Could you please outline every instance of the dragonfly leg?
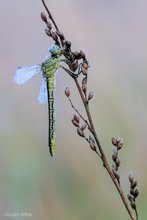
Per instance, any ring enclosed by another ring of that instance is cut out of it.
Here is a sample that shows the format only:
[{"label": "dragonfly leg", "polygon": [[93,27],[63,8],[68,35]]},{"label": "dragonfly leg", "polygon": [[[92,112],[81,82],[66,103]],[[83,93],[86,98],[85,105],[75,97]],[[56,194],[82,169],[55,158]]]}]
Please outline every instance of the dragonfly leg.
[{"label": "dragonfly leg", "polygon": [[61,65],[59,66],[66,71],[72,78],[77,78],[79,75],[79,73],[72,72],[72,71]]}]

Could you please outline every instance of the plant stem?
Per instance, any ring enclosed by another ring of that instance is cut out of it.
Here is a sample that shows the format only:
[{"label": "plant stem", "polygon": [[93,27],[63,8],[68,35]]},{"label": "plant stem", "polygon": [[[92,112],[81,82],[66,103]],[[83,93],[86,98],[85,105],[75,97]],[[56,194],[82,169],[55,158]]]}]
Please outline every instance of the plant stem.
[{"label": "plant stem", "polygon": [[118,192],[122,200],[125,207],[126,207],[127,211],[130,216],[131,219],[134,220],[135,220],[135,219],[131,211],[121,188],[118,184],[114,175],[108,163],[105,155],[99,140],[96,133],[92,119],[91,114],[89,109],[89,105],[87,104],[87,100],[85,100],[85,98],[79,84],[77,79],[74,79],[76,85],[79,92],[81,98],[84,105],[89,122],[92,130],[91,131],[94,137],[97,144],[99,150],[101,154],[101,158],[103,163],[103,165],[106,169],[114,184],[117,189]]}]

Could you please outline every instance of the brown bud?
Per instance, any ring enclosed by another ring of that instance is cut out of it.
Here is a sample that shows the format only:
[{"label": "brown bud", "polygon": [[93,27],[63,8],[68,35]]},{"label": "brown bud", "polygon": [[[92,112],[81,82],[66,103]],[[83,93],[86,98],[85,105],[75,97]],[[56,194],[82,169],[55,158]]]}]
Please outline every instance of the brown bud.
[{"label": "brown bud", "polygon": [[87,90],[87,84],[85,83],[82,84],[82,89],[85,94]]},{"label": "brown bud", "polygon": [[87,126],[86,123],[81,126],[81,130],[85,130]]},{"label": "brown bud", "polygon": [[81,69],[82,74],[86,76],[87,76],[88,72],[89,71],[82,66]]},{"label": "brown bud", "polygon": [[94,139],[90,136],[89,137],[90,148],[94,151],[96,151],[96,148]]},{"label": "brown bud", "polygon": [[52,28],[52,24],[50,22],[46,21],[46,24],[47,28],[51,30]]},{"label": "brown bud", "polygon": [[83,130],[81,130],[78,126],[77,131],[78,134],[80,135],[78,136],[85,137]]},{"label": "brown bud", "polygon": [[56,32],[58,36],[59,36],[61,40],[64,40],[65,38],[63,34],[58,30]]},{"label": "brown bud", "polygon": [[134,196],[134,190],[132,189],[130,189],[130,194]]},{"label": "brown bud", "polygon": [[130,173],[128,178],[129,178],[130,183],[133,183],[134,182],[134,178],[133,174]]},{"label": "brown bud", "polygon": [[134,201],[130,201],[132,202],[130,203],[132,208],[135,209],[136,209],[136,205]]},{"label": "brown bud", "polygon": [[112,144],[117,147],[118,151],[119,150],[122,148],[123,144],[123,139],[118,136],[119,137],[112,137]]},{"label": "brown bud", "polygon": [[68,98],[70,95],[70,90],[67,86],[65,90],[65,94]]},{"label": "brown bud", "polygon": [[131,183],[131,188],[134,189],[137,185],[137,181],[135,181]]},{"label": "brown bud", "polygon": [[112,160],[115,161],[116,161],[117,156],[118,156],[117,152],[113,151],[112,156]]},{"label": "brown bud", "polygon": [[134,197],[136,198],[139,194],[139,190],[137,189],[135,189],[134,192]]},{"label": "brown bud", "polygon": [[41,12],[41,19],[45,22],[47,22],[47,15],[46,17],[45,13]]},{"label": "brown bud", "polygon": [[127,196],[130,202],[131,200],[132,202],[133,198],[129,193]]},{"label": "brown bud", "polygon": [[85,55],[83,51],[81,49],[80,53],[82,58],[85,59]]},{"label": "brown bud", "polygon": [[79,116],[78,116],[74,114],[73,119],[76,120],[79,124],[80,120]]},{"label": "brown bud", "polygon": [[53,35],[52,34],[50,30],[49,29],[45,29],[46,34],[49,36]]},{"label": "brown bud", "polygon": [[65,47],[68,48],[72,47],[71,46],[71,42],[70,41],[66,41],[65,43]]},{"label": "brown bud", "polygon": [[120,176],[116,170],[112,170],[114,175],[117,179],[118,181],[120,178]]},{"label": "brown bud", "polygon": [[75,59],[81,59],[81,54],[78,52],[76,51],[71,54],[73,54]]},{"label": "brown bud", "polygon": [[82,65],[84,68],[85,69],[87,70],[88,68],[88,64],[85,62],[84,61]]},{"label": "brown bud", "polygon": [[74,73],[76,71],[79,65],[78,66],[78,62],[77,59],[74,63],[70,64],[69,65],[70,71],[71,69]]},{"label": "brown bud", "polygon": [[58,38],[55,32],[52,32],[52,37],[55,42],[56,40],[57,42]]},{"label": "brown bud", "polygon": [[93,92],[90,92],[88,96],[88,100],[91,100],[93,97]]},{"label": "brown bud", "polygon": [[72,122],[74,126],[79,127],[79,124],[76,120],[72,119]]}]

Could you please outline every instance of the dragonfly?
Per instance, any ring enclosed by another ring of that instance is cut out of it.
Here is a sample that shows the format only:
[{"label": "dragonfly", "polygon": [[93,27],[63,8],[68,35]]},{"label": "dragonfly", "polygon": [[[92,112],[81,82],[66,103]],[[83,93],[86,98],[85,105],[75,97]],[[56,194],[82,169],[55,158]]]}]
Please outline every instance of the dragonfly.
[{"label": "dragonfly", "polygon": [[[42,80],[39,94],[37,99],[40,104],[46,103],[48,100],[48,143],[49,149],[51,156],[53,156],[55,152],[55,137],[56,125],[55,120],[56,122],[55,113],[55,93],[56,79],[55,74],[60,67],[63,67],[60,65],[61,59],[59,59],[62,55],[62,51],[59,47],[58,45],[54,44],[53,46],[49,48],[49,53],[43,60],[41,66],[40,64],[27,67],[28,66],[22,66],[17,68],[14,75],[14,80],[16,84],[21,85],[25,83],[36,75],[40,73],[42,73]],[[66,69],[65,67],[62,68]]]}]

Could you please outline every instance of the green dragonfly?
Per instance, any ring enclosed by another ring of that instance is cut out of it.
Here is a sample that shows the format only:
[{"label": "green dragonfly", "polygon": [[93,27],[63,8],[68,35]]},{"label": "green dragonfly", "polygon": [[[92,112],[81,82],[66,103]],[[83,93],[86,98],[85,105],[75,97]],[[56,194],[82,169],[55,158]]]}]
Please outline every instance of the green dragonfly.
[{"label": "green dragonfly", "polygon": [[[55,151],[55,132],[56,128],[55,121],[55,84],[56,86],[55,74],[59,68],[63,66],[60,65],[61,59],[58,58],[62,56],[62,51],[56,44],[49,48],[49,54],[46,56],[41,65],[35,65],[28,67],[24,66],[20,67],[17,68],[14,75],[14,80],[17,84],[21,85],[25,83],[30,79],[41,72],[42,72],[42,80],[39,95],[37,99],[40,104],[46,103],[48,100],[48,143],[49,149],[51,156],[53,156]],[[63,67],[65,70],[66,68]]]}]

